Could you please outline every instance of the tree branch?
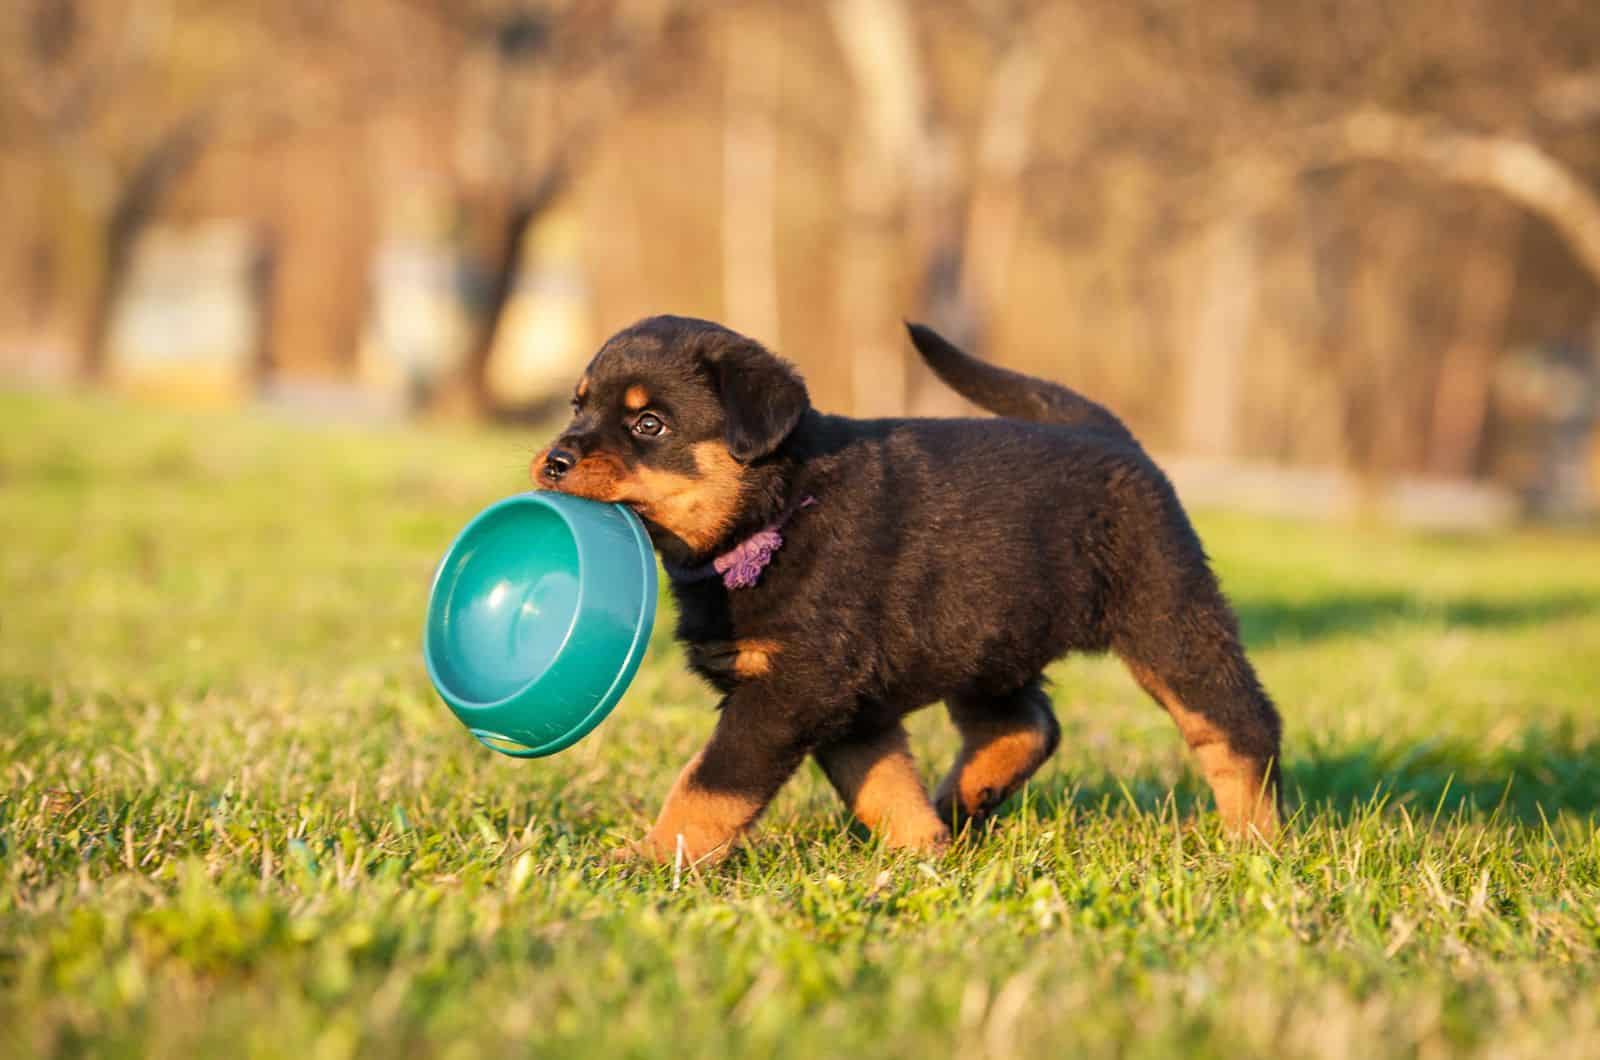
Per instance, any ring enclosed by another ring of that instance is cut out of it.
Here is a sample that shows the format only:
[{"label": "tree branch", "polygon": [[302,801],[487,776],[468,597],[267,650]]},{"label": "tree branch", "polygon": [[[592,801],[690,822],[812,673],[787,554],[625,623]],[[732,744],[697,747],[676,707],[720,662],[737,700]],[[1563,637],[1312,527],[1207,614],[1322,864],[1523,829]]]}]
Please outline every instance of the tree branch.
[{"label": "tree branch", "polygon": [[1465,132],[1436,123],[1376,109],[1363,109],[1308,136],[1300,152],[1300,172],[1364,161],[1381,161],[1423,169],[1444,180],[1494,191],[1547,221],[1562,236],[1580,265],[1600,284],[1600,195],[1564,163],[1530,141],[1508,136]]}]

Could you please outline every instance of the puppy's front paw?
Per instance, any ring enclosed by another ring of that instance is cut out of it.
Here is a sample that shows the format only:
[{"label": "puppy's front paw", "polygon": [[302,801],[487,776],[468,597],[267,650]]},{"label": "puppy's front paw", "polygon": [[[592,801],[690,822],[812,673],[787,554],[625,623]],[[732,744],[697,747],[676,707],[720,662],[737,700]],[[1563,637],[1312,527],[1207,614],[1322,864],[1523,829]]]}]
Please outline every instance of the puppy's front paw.
[{"label": "puppy's front paw", "polygon": [[604,865],[670,865],[676,863],[683,865],[695,863],[703,859],[716,860],[725,854],[728,844],[707,849],[702,849],[692,846],[678,834],[669,836],[654,831],[640,840],[628,840],[621,846],[608,851],[602,858]]},{"label": "puppy's front paw", "polygon": [[736,837],[691,827],[681,831],[665,829],[659,825],[635,846],[639,856],[659,864],[680,864],[685,865],[720,862],[730,853]]},{"label": "puppy's front paw", "polygon": [[936,855],[947,849],[953,840],[950,830],[941,820],[931,819],[904,825],[897,822],[890,825],[885,832],[885,840],[891,848],[930,855]]}]

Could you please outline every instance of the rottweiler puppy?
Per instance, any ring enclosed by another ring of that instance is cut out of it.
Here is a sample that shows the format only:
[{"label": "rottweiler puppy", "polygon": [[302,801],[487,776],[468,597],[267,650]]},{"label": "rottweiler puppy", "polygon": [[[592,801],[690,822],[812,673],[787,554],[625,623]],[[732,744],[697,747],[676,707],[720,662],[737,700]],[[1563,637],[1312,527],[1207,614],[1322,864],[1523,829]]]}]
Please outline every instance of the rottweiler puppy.
[{"label": "rottweiler puppy", "polygon": [[[713,735],[680,773],[639,852],[657,859],[719,857],[748,829],[789,776],[812,755],[855,816],[893,847],[931,849],[949,842],[952,827],[985,819],[1050,756],[1060,737],[1041,672],[1066,652],[1116,652],[1142,687],[1169,713],[1197,758],[1227,829],[1270,837],[1278,828],[1280,718],[1241,647],[1237,623],[1171,485],[1122,423],[1106,409],[1071,390],[973,359],[924,326],[909,325],[912,344],[946,384],[999,418],[858,420],[816,411],[798,371],[755,341],[708,321],[657,315],[623,330],[604,343],[575,387],[572,422],[530,466],[537,487],[628,505],[642,517],[669,575],[690,665],[723,694]],[[908,750],[904,716],[942,700],[963,741],[958,757],[930,800]]]}]

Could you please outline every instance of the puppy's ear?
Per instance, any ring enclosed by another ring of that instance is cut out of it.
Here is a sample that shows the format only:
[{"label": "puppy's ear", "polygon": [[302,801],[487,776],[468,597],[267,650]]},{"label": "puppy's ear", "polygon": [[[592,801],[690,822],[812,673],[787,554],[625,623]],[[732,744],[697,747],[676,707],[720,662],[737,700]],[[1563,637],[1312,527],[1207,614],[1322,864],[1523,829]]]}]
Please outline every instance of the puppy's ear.
[{"label": "puppy's ear", "polygon": [[810,404],[805,384],[794,366],[752,341],[743,339],[706,351],[705,358],[710,368],[726,419],[726,442],[731,455],[741,463],[749,463],[773,452],[793,430]]}]

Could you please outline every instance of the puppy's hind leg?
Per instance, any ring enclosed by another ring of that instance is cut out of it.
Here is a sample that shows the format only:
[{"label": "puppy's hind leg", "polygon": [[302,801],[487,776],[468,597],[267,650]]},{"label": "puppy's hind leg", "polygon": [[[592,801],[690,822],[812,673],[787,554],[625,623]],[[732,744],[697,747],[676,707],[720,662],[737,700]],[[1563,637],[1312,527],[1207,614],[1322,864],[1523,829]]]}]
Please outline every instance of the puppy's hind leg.
[{"label": "puppy's hind leg", "polygon": [[1115,491],[1123,514],[1109,538],[1108,584],[1113,588],[1105,603],[1107,640],[1145,690],[1168,711],[1195,756],[1211,788],[1224,826],[1234,834],[1272,837],[1279,827],[1281,718],[1245,654],[1235,616],[1211,570],[1202,545],[1168,482],[1149,472],[1124,475]]},{"label": "puppy's hind leg", "polygon": [[1231,619],[1202,634],[1180,617],[1171,623],[1173,629],[1150,633],[1131,644],[1119,645],[1118,651],[1138,683],[1171,715],[1209,784],[1225,827],[1236,835],[1258,834],[1269,839],[1278,831],[1281,776],[1279,765],[1281,721],[1236,638]]},{"label": "puppy's hind leg", "polygon": [[962,748],[954,765],[939,786],[935,802],[941,821],[981,823],[1011,795],[1051,756],[1059,741],[1060,729],[1038,677],[1015,692],[1001,696],[961,695],[947,701],[950,717],[962,735]]}]

